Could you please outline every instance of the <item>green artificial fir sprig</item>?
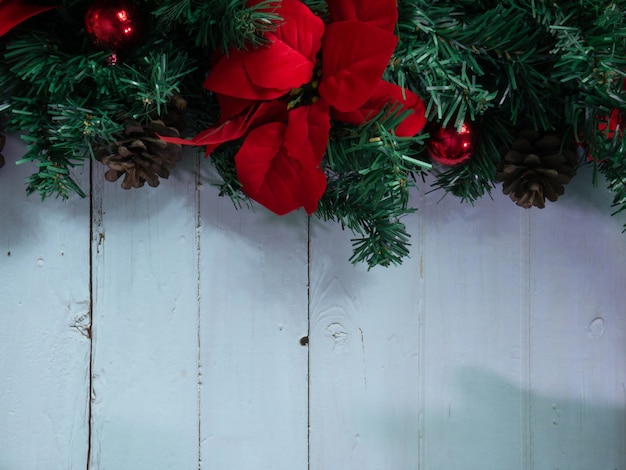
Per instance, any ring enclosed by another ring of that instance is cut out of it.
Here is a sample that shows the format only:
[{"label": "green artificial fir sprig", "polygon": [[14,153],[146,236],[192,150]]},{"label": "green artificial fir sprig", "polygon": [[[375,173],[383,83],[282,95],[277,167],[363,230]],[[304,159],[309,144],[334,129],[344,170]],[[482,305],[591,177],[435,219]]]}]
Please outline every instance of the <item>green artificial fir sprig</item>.
[{"label": "green artificial fir sprig", "polygon": [[356,262],[366,262],[370,268],[380,265],[400,264],[409,251],[410,239],[402,218],[416,210],[409,206],[410,190],[416,187],[417,177],[431,168],[430,164],[419,159],[417,149],[424,144],[425,135],[415,138],[398,138],[389,130],[397,127],[404,116],[383,110],[378,117],[358,129],[337,127],[329,143],[325,168],[328,176],[328,187],[320,202],[316,215],[322,219],[339,222],[343,228],[348,228],[358,237],[352,240],[354,251],[351,261]]}]

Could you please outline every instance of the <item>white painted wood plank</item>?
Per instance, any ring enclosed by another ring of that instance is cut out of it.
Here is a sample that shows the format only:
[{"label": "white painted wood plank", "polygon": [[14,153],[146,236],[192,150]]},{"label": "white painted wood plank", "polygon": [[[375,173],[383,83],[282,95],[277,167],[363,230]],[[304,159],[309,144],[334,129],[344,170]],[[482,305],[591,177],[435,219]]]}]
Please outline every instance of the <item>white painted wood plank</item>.
[{"label": "white painted wood plank", "polygon": [[589,171],[581,171],[559,203],[532,213],[531,275],[530,279],[531,371],[532,452],[535,468],[588,469],[626,469],[626,237],[621,232],[621,225],[626,221],[623,216],[611,219],[608,215],[611,196],[605,189],[594,190],[589,184],[591,177]]},{"label": "white painted wood plank", "polygon": [[195,194],[196,184],[193,169],[197,164],[196,157],[187,155],[170,178],[156,190],[148,187],[137,190],[125,191],[115,185],[103,181],[101,167],[95,178],[93,251],[94,267],[93,378],[91,469],[147,469],[170,468],[181,470],[198,468],[198,306],[198,258],[196,236],[197,208]]},{"label": "white painted wood plank", "polygon": [[523,381],[525,367],[524,352],[525,323],[522,316],[525,291],[526,215],[509,200],[495,190],[493,200],[486,196],[473,207],[447,195],[440,203],[441,193],[428,194],[420,211],[423,234],[424,320],[424,436],[422,469],[451,469],[512,470],[526,468],[523,454],[528,446],[524,438],[525,420]]},{"label": "white painted wood plank", "polygon": [[3,153],[7,158],[7,164],[0,172],[0,258],[0,469],[23,470],[42,468],[86,468],[88,435],[89,305],[89,201],[76,198],[64,203],[58,200],[49,200],[43,203],[37,195],[26,197],[24,178],[34,170],[30,165],[15,166],[14,161],[23,155],[25,148],[15,137],[9,137]]},{"label": "white painted wood plank", "polygon": [[[202,382],[200,398],[201,408],[201,448],[202,470],[246,469],[307,470],[307,348],[300,345],[300,338],[307,335],[307,219],[301,211],[280,218],[257,206],[254,213],[248,210],[236,211],[228,198],[218,198],[216,188],[205,183],[200,194],[201,218],[200,333]],[[202,168],[210,168],[207,161]]]},{"label": "white painted wood plank", "polygon": [[362,469],[366,470],[417,469],[419,461],[420,417],[420,323],[422,292],[420,277],[420,233],[418,215],[405,218],[413,237],[412,257],[396,268],[375,268],[368,272],[365,265],[352,266],[348,260],[352,251],[350,240],[352,234],[338,225],[313,223],[311,248],[310,404],[311,444],[311,469],[320,470]]}]

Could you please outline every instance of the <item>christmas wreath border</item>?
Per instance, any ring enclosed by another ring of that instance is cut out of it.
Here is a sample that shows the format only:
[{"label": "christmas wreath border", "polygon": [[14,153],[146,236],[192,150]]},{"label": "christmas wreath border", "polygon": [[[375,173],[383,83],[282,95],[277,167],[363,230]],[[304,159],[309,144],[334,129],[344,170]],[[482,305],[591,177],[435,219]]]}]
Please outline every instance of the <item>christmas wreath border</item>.
[{"label": "christmas wreath border", "polygon": [[594,11],[584,10],[581,2],[533,2],[522,7],[511,1],[484,4],[414,0],[210,0],[202,3],[191,0],[68,0],[32,5],[19,0],[0,1],[0,122],[7,132],[21,132],[29,147],[17,163],[34,162],[38,169],[27,181],[27,191],[44,196],[85,195],[72,176],[72,168],[93,159],[108,167],[104,177],[126,189],[158,185],[182,158],[181,145],[202,145],[221,177],[220,194],[231,197],[237,206],[251,198],[280,215],[303,207],[307,213],[342,225],[355,233],[352,260],[372,266],[398,264],[407,256],[410,237],[401,219],[416,209],[409,207],[409,192],[428,171],[436,173],[435,187],[471,203],[503,182],[503,192],[522,208],[541,207],[559,197],[581,164],[591,166],[605,177],[617,214],[626,208],[626,149],[622,119],[626,101],[626,15],[612,2],[598,1]]}]

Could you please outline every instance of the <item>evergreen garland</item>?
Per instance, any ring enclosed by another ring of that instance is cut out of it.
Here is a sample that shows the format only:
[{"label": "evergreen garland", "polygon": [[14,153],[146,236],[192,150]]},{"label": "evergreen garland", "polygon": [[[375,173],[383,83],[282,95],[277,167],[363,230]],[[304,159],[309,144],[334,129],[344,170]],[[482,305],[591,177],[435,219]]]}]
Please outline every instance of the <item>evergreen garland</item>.
[{"label": "evergreen garland", "polygon": [[[323,164],[328,184],[315,216],[340,223],[355,234],[353,262],[366,262],[369,267],[400,263],[408,253],[409,237],[401,218],[415,210],[408,205],[410,189],[429,171],[436,172],[436,187],[470,203],[491,192],[496,184],[496,168],[522,128],[551,131],[581,144],[581,165],[590,165],[603,174],[613,194],[616,213],[626,209],[626,150],[621,117],[626,108],[626,0],[566,0],[557,2],[538,0],[399,0],[396,33],[400,40],[383,78],[419,95],[425,101],[428,120],[438,126],[460,128],[465,122],[475,122],[478,140],[473,156],[465,163],[449,167],[433,164],[428,151],[428,132],[404,139],[393,134],[405,115],[388,109],[358,128],[334,121]],[[214,96],[201,88],[215,51],[244,50],[264,46],[264,33],[275,29],[282,19],[269,8],[280,0],[249,2],[238,0],[134,0],[143,28],[137,44],[117,52],[117,57],[95,46],[85,30],[84,17],[93,0],[43,1],[45,5],[63,6],[29,19],[0,38],[0,125],[8,132],[20,132],[28,150],[16,163],[35,162],[38,170],[27,179],[27,192],[48,196],[85,195],[72,176],[72,169],[94,158],[98,149],[120,141],[129,120],[144,125],[170,115],[181,96],[187,104],[184,135],[190,137],[218,122],[220,110]],[[232,160],[242,140],[221,145],[209,158],[223,179],[219,194],[230,196],[237,205],[247,203]],[[316,14],[324,19],[329,15],[325,0],[302,0]]]}]

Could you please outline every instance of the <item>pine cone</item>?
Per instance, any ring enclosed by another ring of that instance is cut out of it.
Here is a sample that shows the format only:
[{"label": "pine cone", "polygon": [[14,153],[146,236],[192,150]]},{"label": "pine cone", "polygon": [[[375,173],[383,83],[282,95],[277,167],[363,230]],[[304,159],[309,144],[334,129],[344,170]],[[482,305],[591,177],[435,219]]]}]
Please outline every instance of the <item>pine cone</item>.
[{"label": "pine cone", "polygon": [[179,137],[179,132],[174,128],[165,126],[162,121],[156,120],[146,126],[133,122],[126,127],[125,138],[117,142],[115,151],[112,153],[101,147],[96,153],[96,158],[109,167],[105,174],[105,180],[115,183],[122,175],[126,176],[120,186],[125,189],[142,187],[146,181],[150,187],[155,187],[159,185],[159,178],[169,178],[169,172],[182,157],[181,145],[168,143],[160,139],[157,135]]},{"label": "pine cone", "polygon": [[2,168],[5,164],[5,159],[1,152],[2,152],[6,142],[6,138],[4,135],[0,134],[0,168]]},{"label": "pine cone", "polygon": [[530,129],[526,129],[521,132],[508,151],[504,155],[497,167],[496,180],[503,182],[503,193],[509,196],[520,207],[529,208],[533,206],[544,208],[546,198],[554,203],[564,192],[564,184],[568,183],[575,174],[578,159],[574,142],[562,144],[562,139],[554,133],[543,133]]}]

